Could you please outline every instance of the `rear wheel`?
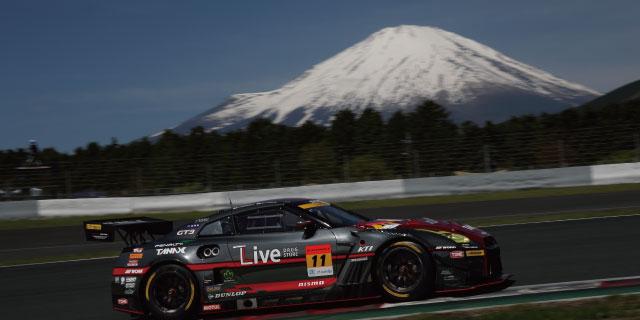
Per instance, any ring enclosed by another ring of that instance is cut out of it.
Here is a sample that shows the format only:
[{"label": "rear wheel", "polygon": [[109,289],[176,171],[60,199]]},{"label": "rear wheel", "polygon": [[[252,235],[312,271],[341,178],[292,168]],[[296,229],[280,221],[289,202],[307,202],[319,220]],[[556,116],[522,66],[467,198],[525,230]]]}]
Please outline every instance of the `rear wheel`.
[{"label": "rear wheel", "polygon": [[426,252],[418,244],[409,241],[395,242],[383,250],[377,262],[376,277],[381,292],[387,300],[398,301],[407,301],[425,298],[428,294],[432,292],[434,280],[433,275],[433,266],[431,260]]},{"label": "rear wheel", "polygon": [[154,271],[149,277],[146,283],[145,290],[145,300],[151,316],[155,319],[167,320],[190,319],[194,313],[196,302],[196,290],[195,279],[188,270],[178,265],[162,265]]}]

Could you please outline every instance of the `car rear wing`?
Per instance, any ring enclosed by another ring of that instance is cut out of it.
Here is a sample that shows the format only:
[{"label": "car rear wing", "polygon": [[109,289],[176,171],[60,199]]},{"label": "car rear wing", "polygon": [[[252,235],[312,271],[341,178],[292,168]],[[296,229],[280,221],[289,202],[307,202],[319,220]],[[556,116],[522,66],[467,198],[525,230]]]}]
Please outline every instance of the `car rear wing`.
[{"label": "car rear wing", "polygon": [[164,220],[144,217],[132,218],[84,221],[84,227],[85,236],[87,241],[95,241],[114,242],[116,232],[123,239],[127,246],[131,246],[135,244],[141,244],[149,240],[155,240],[155,235],[165,235],[173,230],[173,222]]}]

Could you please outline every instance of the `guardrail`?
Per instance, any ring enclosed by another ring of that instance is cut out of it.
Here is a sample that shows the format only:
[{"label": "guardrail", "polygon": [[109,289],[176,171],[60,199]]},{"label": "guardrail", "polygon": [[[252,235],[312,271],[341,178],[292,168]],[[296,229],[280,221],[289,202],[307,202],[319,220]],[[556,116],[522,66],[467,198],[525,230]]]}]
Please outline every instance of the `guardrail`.
[{"label": "guardrail", "polygon": [[279,188],[159,196],[39,200],[10,202],[0,202],[0,219],[65,216],[143,213],[148,212],[206,211],[228,207],[230,200],[236,205],[274,198],[295,197],[317,198],[333,201],[344,201],[436,195],[444,195],[537,188],[636,183],[640,183],[640,162],[633,163],[516,171],[470,174],[455,176],[326,184]]}]

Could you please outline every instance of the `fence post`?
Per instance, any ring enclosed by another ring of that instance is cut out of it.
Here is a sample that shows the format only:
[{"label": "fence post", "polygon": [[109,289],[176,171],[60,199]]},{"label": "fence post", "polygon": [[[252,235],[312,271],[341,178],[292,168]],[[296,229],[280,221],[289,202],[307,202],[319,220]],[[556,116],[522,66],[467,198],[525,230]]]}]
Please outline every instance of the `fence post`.
[{"label": "fence post", "polygon": [[490,149],[489,145],[485,145],[487,144],[483,145],[483,155],[484,169],[485,173],[489,173],[492,172],[491,163],[491,156]]},{"label": "fence post", "polygon": [[205,170],[206,168],[206,191],[209,192],[212,190],[212,170],[211,165],[208,161],[206,164]]},{"label": "fence post", "polygon": [[72,192],[71,188],[71,184],[69,172],[67,169],[65,172],[65,193],[67,196],[67,198],[71,198],[71,192]]},{"label": "fence post", "polygon": [[142,172],[141,174],[141,169],[138,167],[136,170],[136,181],[137,195],[141,195],[142,193],[142,183],[141,178]]},{"label": "fence post", "polygon": [[345,156],[344,158],[343,171],[343,176],[344,182],[349,182],[350,180],[350,172],[349,163],[350,161],[348,156]]},{"label": "fence post", "polygon": [[274,176],[276,184],[276,186],[281,186],[281,181],[280,164],[280,160],[278,159],[276,159],[274,163]]},{"label": "fence post", "polygon": [[559,163],[560,167],[566,167],[565,153],[564,140],[560,139],[559,141],[558,139],[558,153]]},{"label": "fence post", "polygon": [[636,162],[640,162],[640,133],[636,133],[635,136],[635,160]]}]

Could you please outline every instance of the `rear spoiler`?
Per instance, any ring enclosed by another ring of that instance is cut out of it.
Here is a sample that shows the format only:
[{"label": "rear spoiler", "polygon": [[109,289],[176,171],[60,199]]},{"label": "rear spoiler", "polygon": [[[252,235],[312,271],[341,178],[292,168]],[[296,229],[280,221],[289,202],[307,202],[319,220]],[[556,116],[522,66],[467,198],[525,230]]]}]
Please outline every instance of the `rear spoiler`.
[{"label": "rear spoiler", "polygon": [[155,240],[155,235],[165,235],[173,230],[173,222],[154,218],[141,217],[139,218],[131,218],[85,221],[84,226],[85,237],[87,241],[96,241],[113,242],[115,239],[115,235],[117,232],[128,246],[136,244],[141,244],[149,240]]}]

